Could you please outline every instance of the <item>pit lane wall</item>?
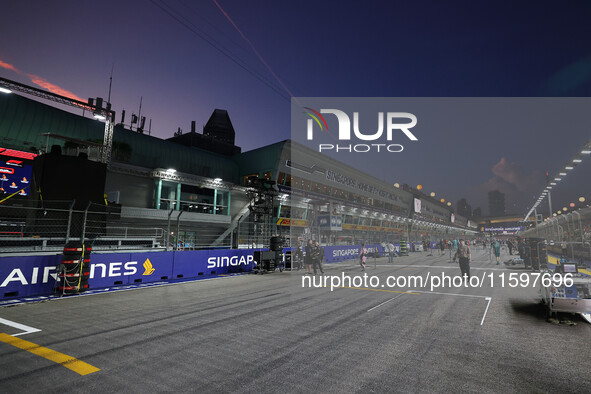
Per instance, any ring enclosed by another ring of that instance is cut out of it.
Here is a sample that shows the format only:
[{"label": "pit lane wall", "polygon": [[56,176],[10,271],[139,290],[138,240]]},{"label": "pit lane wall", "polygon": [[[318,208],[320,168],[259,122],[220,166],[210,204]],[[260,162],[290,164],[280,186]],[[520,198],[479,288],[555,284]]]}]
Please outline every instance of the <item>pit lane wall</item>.
[{"label": "pit lane wall", "polygon": [[[254,265],[252,249],[220,249],[214,250],[134,253],[91,253],[90,266],[89,289],[107,288],[113,286],[181,279],[197,278],[252,271]],[[61,255],[0,257],[0,300],[5,299],[53,294],[56,283],[56,270],[62,259]],[[329,264],[358,258],[360,245],[330,246],[324,247],[325,256],[324,263]],[[384,256],[382,245],[365,245],[371,255]],[[399,244],[395,244],[398,251]],[[285,247],[284,251],[291,250]]]},{"label": "pit lane wall", "polygon": [[[89,289],[105,288],[111,286],[144,283],[185,278],[196,278],[251,271],[253,267],[253,249],[239,249],[237,250],[211,250],[168,252],[91,254],[90,265]],[[0,257],[0,299],[53,294],[56,283],[56,270],[62,259],[61,255],[39,256]]]},{"label": "pit lane wall", "polygon": [[[324,247],[324,254],[325,256],[324,263],[333,263],[347,260],[356,259],[358,258],[361,245],[352,245],[350,246],[330,246]],[[377,253],[382,257],[384,252],[382,245],[376,244],[378,245],[366,245],[366,249],[368,249],[369,254],[373,255]]]}]

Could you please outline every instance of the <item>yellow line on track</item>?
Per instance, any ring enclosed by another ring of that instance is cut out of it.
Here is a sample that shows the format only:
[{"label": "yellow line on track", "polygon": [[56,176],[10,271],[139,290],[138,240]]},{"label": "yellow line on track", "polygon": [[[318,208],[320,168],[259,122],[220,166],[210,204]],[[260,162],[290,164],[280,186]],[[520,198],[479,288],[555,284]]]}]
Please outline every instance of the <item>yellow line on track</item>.
[{"label": "yellow line on track", "polygon": [[4,333],[0,333],[0,342],[3,342],[42,357],[59,364],[81,375],[87,375],[101,370],[89,364],[67,355],[16,337]]}]

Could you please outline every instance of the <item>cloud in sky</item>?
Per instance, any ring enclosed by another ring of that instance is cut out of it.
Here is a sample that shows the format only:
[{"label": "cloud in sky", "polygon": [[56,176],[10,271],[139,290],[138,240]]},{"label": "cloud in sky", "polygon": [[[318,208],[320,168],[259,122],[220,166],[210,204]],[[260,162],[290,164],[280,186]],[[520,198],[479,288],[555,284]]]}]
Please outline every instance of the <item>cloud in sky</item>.
[{"label": "cloud in sky", "polygon": [[52,83],[48,81],[41,77],[23,72],[14,66],[1,60],[0,61],[0,67],[10,70],[21,75],[25,75],[31,79],[31,82],[53,93],[67,97],[76,100],[84,102],[86,101],[75,94]]},{"label": "cloud in sky", "polygon": [[33,83],[43,88],[44,88],[53,93],[67,97],[76,100],[84,102],[86,101],[73,93],[58,86],[49,82],[42,78],[38,76],[30,74],[27,74]]},{"label": "cloud in sky", "polygon": [[0,60],[0,67],[10,70],[15,71],[13,72],[22,73],[12,65],[4,62]]},{"label": "cloud in sky", "polygon": [[481,206],[485,214],[488,213],[488,191],[497,190],[505,194],[506,210],[507,213],[516,213],[521,214],[532,201],[530,201],[532,190],[541,190],[545,182],[544,174],[540,171],[536,170],[529,173],[524,170],[520,165],[514,162],[510,162],[507,158],[503,157],[491,169],[493,176],[485,182],[469,189],[469,194],[474,202],[473,207]]}]

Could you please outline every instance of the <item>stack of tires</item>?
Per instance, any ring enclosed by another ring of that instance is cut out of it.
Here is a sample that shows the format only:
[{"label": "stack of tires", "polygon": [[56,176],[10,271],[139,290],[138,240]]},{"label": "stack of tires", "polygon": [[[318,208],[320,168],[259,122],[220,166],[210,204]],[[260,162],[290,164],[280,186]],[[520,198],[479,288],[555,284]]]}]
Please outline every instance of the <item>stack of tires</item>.
[{"label": "stack of tires", "polygon": [[62,265],[59,275],[60,284],[59,291],[63,294],[77,294],[83,292],[88,289],[88,282],[90,271],[90,256],[92,249],[90,246],[75,242],[71,242],[66,244],[63,250]]},{"label": "stack of tires", "polygon": [[400,243],[400,256],[408,256],[409,254],[408,245],[407,241],[403,240],[401,240]]}]

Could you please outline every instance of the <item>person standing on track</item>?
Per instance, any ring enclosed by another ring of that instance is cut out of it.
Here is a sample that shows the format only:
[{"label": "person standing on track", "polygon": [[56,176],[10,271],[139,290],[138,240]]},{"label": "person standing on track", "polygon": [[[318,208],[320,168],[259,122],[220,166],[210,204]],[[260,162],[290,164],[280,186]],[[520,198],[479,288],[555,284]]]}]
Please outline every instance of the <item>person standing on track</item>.
[{"label": "person standing on track", "polygon": [[470,272],[471,252],[469,247],[465,244],[462,239],[458,248],[454,256],[453,261],[459,260],[459,264],[462,276],[466,280],[470,280]]},{"label": "person standing on track", "polygon": [[313,267],[314,275],[318,274],[317,273],[317,268],[323,274],[325,273],[324,272],[322,264],[324,257],[324,249],[320,246],[318,241],[315,241],[312,257],[313,261]]},{"label": "person standing on track", "polygon": [[292,265],[292,270],[295,267],[298,271],[302,268],[303,264],[304,256],[300,240],[299,242],[298,240],[296,249],[293,254]]},{"label": "person standing on track", "polygon": [[496,265],[499,265],[500,263],[500,253],[501,245],[500,245],[498,240],[495,240],[493,244],[492,245],[493,250],[496,260]]},{"label": "person standing on track", "polygon": [[359,256],[360,266],[362,267],[362,271],[365,271],[366,266],[366,262],[368,253],[368,251],[365,247],[365,245],[363,242],[360,249]]},{"label": "person standing on track", "polygon": [[313,243],[312,239],[309,239],[305,247],[305,254],[304,258],[305,270],[305,275],[311,275],[312,271],[313,255]]},{"label": "person standing on track", "polygon": [[391,241],[386,244],[388,255],[389,263],[393,263],[393,259],[395,251],[395,248]]}]

